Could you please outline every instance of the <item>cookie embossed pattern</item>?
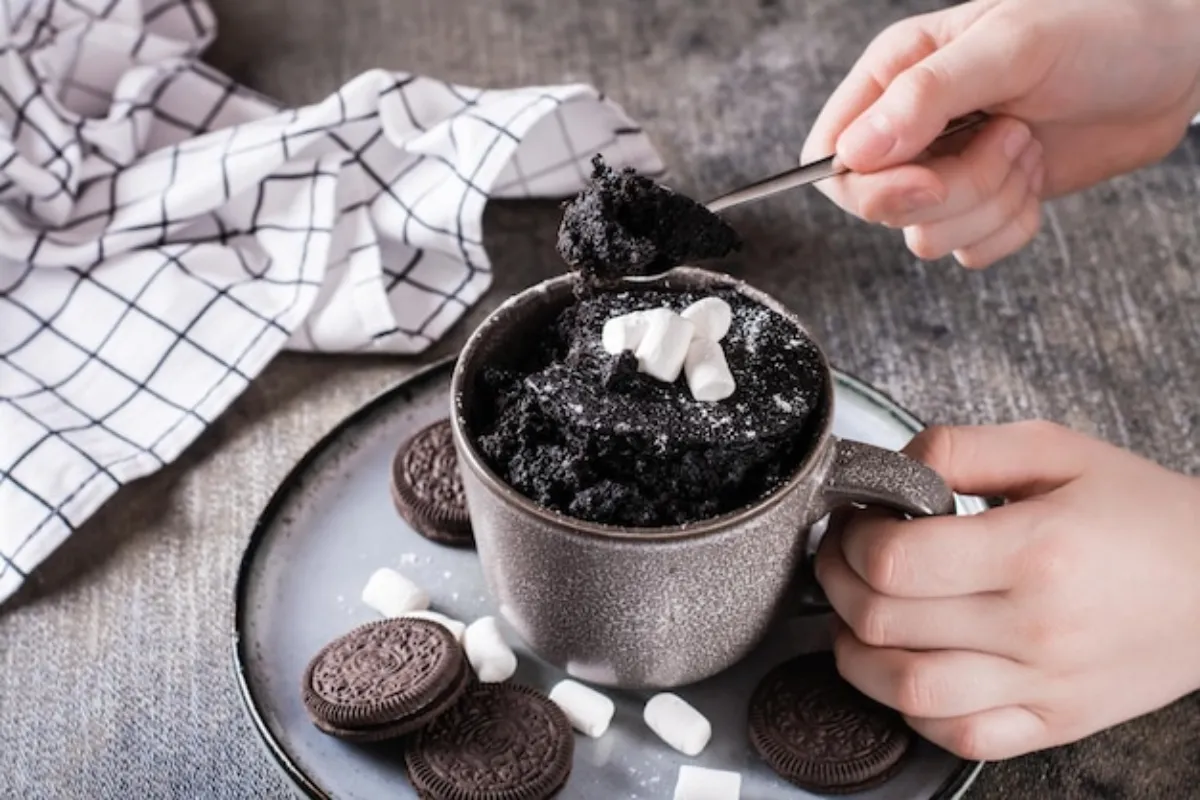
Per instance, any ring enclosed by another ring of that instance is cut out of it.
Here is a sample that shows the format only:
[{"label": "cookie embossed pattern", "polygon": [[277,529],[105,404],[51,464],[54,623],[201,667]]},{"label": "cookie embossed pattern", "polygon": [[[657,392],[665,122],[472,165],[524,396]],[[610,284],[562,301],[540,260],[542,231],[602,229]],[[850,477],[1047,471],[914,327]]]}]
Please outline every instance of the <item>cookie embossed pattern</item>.
[{"label": "cookie embossed pattern", "polygon": [[449,421],[440,421],[419,431],[398,450],[392,466],[392,495],[398,511],[408,519],[420,533],[434,541],[457,546],[469,546],[474,542],[456,459],[452,447]]},{"label": "cookie embossed pattern", "polygon": [[840,678],[831,653],[818,653],[791,660],[773,669],[758,686],[750,702],[749,728],[752,744],[772,768],[797,785],[818,792],[851,793],[885,783],[910,748],[914,735],[898,713],[860,694]]},{"label": "cookie embossed pattern", "polygon": [[417,620],[391,619],[363,625],[322,648],[306,668],[301,686],[302,699],[315,726],[329,735],[349,741],[367,742],[399,737],[424,725],[428,720],[452,706],[465,690],[470,676],[463,654],[448,631],[436,624]]},{"label": "cookie embossed pattern", "polygon": [[423,729],[405,752],[405,761],[414,787],[425,796],[469,800],[540,800],[555,795],[565,784],[571,771],[574,748],[572,729],[563,712],[540,693],[516,684],[495,683],[473,686],[456,706]]}]

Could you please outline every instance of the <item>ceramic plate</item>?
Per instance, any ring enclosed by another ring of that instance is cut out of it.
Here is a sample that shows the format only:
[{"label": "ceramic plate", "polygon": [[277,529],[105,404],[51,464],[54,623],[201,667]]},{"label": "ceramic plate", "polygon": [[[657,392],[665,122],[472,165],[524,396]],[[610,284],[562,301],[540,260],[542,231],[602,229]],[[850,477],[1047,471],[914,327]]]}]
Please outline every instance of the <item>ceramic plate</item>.
[{"label": "ceramic plate", "polygon": [[[402,755],[396,744],[350,745],[321,734],[307,719],[299,693],[300,677],[308,660],[324,643],[377,616],[360,601],[361,588],[374,569],[390,565],[429,590],[434,609],[466,621],[496,612],[490,605],[475,552],[439,547],[416,534],[396,514],[389,495],[389,462],[399,444],[421,427],[448,415],[448,388],[453,362],[448,359],[380,395],[335,428],[308,453],[281,484],[251,534],[236,584],[234,646],[236,675],[247,709],[271,754],[304,796],[364,799],[416,797],[404,776]],[[780,619],[761,646],[740,664],[714,678],[676,691],[713,721],[714,736],[705,751],[695,759],[685,757],[658,740],[640,719],[647,693],[606,691],[618,704],[611,730],[597,740],[577,735],[574,769],[562,796],[570,800],[608,800],[672,798],[680,764],[739,771],[743,776],[741,800],[797,800],[814,797],[785,783],[759,760],[745,736],[747,700],[756,683],[769,668],[793,654],[828,647],[825,615]],[[879,392],[840,372],[836,377],[835,434],[898,450],[921,426],[917,420]],[[853,796],[862,800],[940,800],[960,797],[981,769],[919,739],[901,772],[882,787]],[[510,628],[505,630],[521,657],[516,680],[546,691],[564,674],[521,649]],[[959,513],[975,513],[987,507],[979,498],[959,498]]]}]

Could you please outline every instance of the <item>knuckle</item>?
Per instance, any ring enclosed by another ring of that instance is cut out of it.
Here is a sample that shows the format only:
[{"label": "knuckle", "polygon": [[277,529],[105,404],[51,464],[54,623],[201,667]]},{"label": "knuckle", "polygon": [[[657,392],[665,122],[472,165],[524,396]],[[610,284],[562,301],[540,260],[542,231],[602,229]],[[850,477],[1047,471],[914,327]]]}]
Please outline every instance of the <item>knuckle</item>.
[{"label": "knuckle", "polygon": [[1014,167],[1005,178],[999,192],[997,199],[1001,213],[999,215],[1001,222],[1007,222],[1020,216],[1027,201],[1030,183],[1028,179],[1019,167]]},{"label": "knuckle", "polygon": [[977,761],[987,760],[990,756],[987,743],[988,739],[988,724],[986,720],[976,716],[968,716],[954,722],[951,726],[945,743],[946,749],[963,759]]},{"label": "knuckle", "polygon": [[901,95],[913,110],[924,108],[935,107],[933,103],[942,93],[947,83],[946,77],[937,66],[927,61],[921,61],[911,67],[897,79]]},{"label": "knuckle", "polygon": [[856,610],[853,618],[849,623],[858,640],[871,647],[888,647],[891,626],[889,605],[883,597],[873,596],[866,599]]},{"label": "knuckle", "polygon": [[873,40],[877,43],[894,47],[898,45],[907,44],[921,29],[913,23],[916,21],[912,18],[905,18],[888,24]]},{"label": "knuckle", "polygon": [[1022,237],[1021,244],[1023,245],[1033,240],[1040,232],[1042,221],[1042,215],[1041,204],[1034,198],[1031,205],[1016,216],[1016,225]]},{"label": "knuckle", "polygon": [[1019,16],[1010,12],[999,14],[991,20],[989,28],[989,37],[995,44],[997,51],[1005,54],[1010,64],[1023,64],[1042,60],[1038,57],[1045,43],[1056,38],[1053,30],[1048,30],[1046,25],[1041,19]]},{"label": "knuckle", "polygon": [[971,194],[972,204],[977,205],[996,199],[1005,203],[1009,200],[1001,194],[1008,174],[1008,164],[981,164],[976,168],[967,170],[966,175],[967,186]]},{"label": "knuckle", "polygon": [[926,718],[937,716],[939,710],[938,705],[941,693],[935,672],[924,659],[912,658],[896,671],[894,691],[895,706],[901,713],[911,717]]},{"label": "knuckle", "polygon": [[948,251],[940,246],[930,235],[926,226],[917,225],[905,228],[904,232],[906,245],[911,252],[922,260],[935,260],[945,255]]},{"label": "knuckle", "polygon": [[889,220],[893,203],[883,192],[876,191],[867,193],[857,201],[858,216],[865,221],[877,224],[881,224]]},{"label": "knuckle", "polygon": [[1028,618],[1020,627],[1019,633],[1024,649],[1028,654],[1042,658],[1052,653],[1056,648],[1061,639],[1062,632],[1059,625],[1049,617],[1041,614]]},{"label": "knuckle", "polygon": [[861,217],[860,202],[854,190],[853,183],[848,179],[853,176],[839,176],[826,181],[820,182],[814,187],[831,201],[848,213]]},{"label": "knuckle", "polygon": [[1044,442],[1055,439],[1059,439],[1068,433],[1069,429],[1050,420],[1038,418],[1010,423],[1010,427],[1014,435],[1020,436],[1027,441],[1034,442]]},{"label": "knuckle", "polygon": [[936,50],[938,45],[936,40],[930,36],[922,19],[919,15],[904,18],[889,24],[870,42],[864,52],[863,59],[880,62],[888,58],[894,58],[896,54],[909,54],[914,62]]},{"label": "knuckle", "polygon": [[874,537],[868,542],[864,556],[865,562],[863,580],[874,590],[884,595],[892,594],[900,589],[906,565],[906,546],[900,537],[892,535]]},{"label": "knuckle", "polygon": [[955,256],[959,264],[966,269],[973,270],[981,270],[991,265],[992,261],[990,261],[982,251],[975,248],[969,248],[956,251]]},{"label": "knuckle", "polygon": [[910,442],[904,451],[911,457],[928,465],[940,473],[945,467],[953,462],[954,455],[957,444],[957,437],[953,428],[945,425],[932,425],[919,432]]},{"label": "knuckle", "polygon": [[1042,539],[1026,549],[1023,573],[1025,587],[1042,594],[1056,591],[1062,587],[1072,572],[1072,565],[1078,561],[1072,545],[1062,537],[1048,536],[1040,536],[1040,532],[1034,531],[1031,536]]}]

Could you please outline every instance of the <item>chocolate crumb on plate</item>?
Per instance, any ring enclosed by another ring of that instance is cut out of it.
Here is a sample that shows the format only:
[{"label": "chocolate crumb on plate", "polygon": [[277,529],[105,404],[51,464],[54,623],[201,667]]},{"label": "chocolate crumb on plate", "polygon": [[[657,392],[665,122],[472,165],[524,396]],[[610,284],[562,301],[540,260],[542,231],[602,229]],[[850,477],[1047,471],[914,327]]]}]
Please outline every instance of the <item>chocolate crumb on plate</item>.
[{"label": "chocolate crumb on plate", "polygon": [[420,731],[404,754],[409,777],[420,797],[430,800],[545,800],[559,793],[570,775],[574,751],[573,731],[564,713],[542,693],[528,687],[511,683],[473,684],[457,704]]},{"label": "chocolate crumb on plate", "polygon": [[587,284],[612,283],[624,277],[659,274],[679,265],[704,259],[722,257],[740,248],[741,242],[735,230],[719,217],[697,202],[627,168],[616,172],[598,154],[592,159],[593,173],[590,182],[566,207],[559,230],[557,248],[564,261],[579,271]]},{"label": "chocolate crumb on plate", "polygon": [[423,428],[401,445],[394,458],[392,466],[391,492],[397,510],[417,532],[432,541],[450,546],[471,547],[474,541],[452,437],[450,420],[444,419]]},{"label": "chocolate crumb on plate", "polygon": [[454,704],[466,689],[472,676],[461,646],[443,626],[422,619],[392,618],[362,625],[324,646],[309,662],[302,680],[302,698],[313,724],[326,733],[350,741],[373,741],[398,737],[414,731]]},{"label": "chocolate crumb on plate", "polygon": [[861,694],[839,675],[832,653],[824,652],[800,656],[775,667],[760,681],[750,701],[749,736],[756,750],[773,770],[793,784],[808,791],[831,794],[848,794],[881,785],[894,775],[914,738],[900,714]]}]

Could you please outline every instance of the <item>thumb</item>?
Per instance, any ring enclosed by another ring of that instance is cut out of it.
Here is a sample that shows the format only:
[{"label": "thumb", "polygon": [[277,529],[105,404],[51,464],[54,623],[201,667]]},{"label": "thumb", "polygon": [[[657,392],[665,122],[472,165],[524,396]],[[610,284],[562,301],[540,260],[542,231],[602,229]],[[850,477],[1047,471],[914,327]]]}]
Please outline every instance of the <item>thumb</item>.
[{"label": "thumb", "polygon": [[1017,98],[1034,86],[1044,70],[1030,57],[1035,55],[1037,37],[1033,30],[1016,25],[987,14],[955,38],[897,75],[887,86],[881,96],[844,130],[837,142],[837,157],[855,172],[870,172],[912,160],[925,150],[952,119],[976,111],[986,110]]},{"label": "thumb", "polygon": [[1035,420],[996,425],[962,426],[934,426],[921,431],[904,450],[907,455],[928,465],[942,476],[954,491],[966,494],[998,496],[1016,500],[1047,493],[1076,479],[1086,471],[1094,456],[1096,441],[1068,428],[1049,422]]}]

